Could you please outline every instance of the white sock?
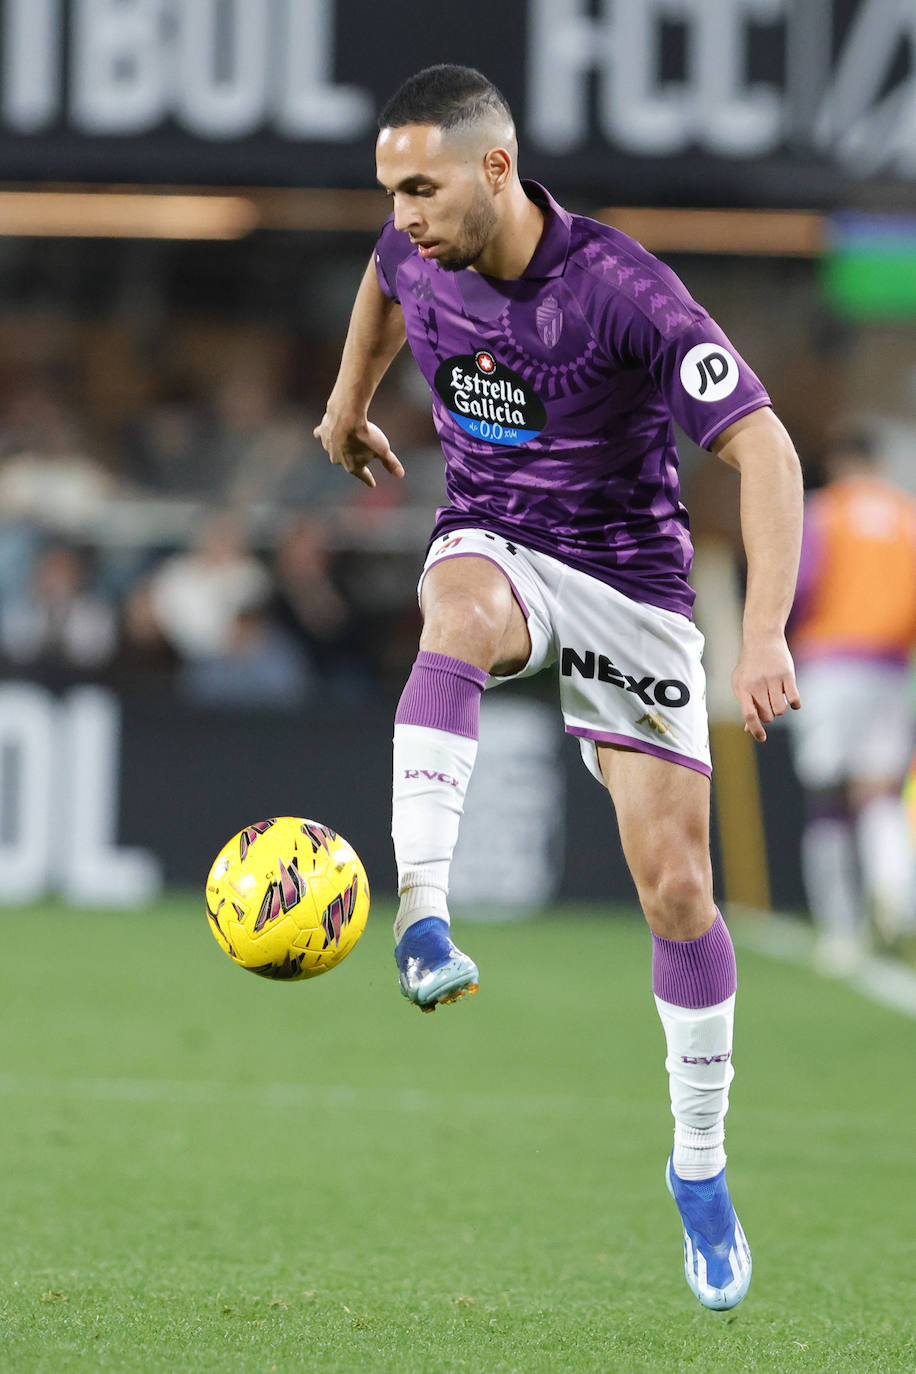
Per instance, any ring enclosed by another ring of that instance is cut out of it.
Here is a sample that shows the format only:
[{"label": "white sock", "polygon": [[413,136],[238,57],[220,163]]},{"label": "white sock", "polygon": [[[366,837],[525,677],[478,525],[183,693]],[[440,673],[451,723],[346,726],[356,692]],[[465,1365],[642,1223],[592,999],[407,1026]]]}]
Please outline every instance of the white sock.
[{"label": "white sock", "polygon": [[916,884],[914,880],[914,849],[902,801],[892,796],[879,796],[868,802],[859,812],[856,823],[859,857],[865,890],[874,905],[877,923],[888,938],[913,931],[916,926]]},{"label": "white sock", "polygon": [[852,941],[860,937],[862,926],[861,902],[853,832],[851,826],[841,819],[823,818],[806,823],[802,834],[801,851],[803,878],[809,907],[815,926],[821,934],[837,940]]},{"label": "white sock", "polygon": [[724,1120],[728,1107],[729,1088],[734,1075],[732,1052],[735,998],[734,994],[722,1002],[705,1008],[686,1008],[655,998],[666,1036],[671,1108],[675,1121],[673,1164],[675,1173],[682,1179],[697,1180],[713,1177],[726,1165]]},{"label": "white sock", "polygon": [[396,943],[410,926],[427,917],[436,916],[448,921],[447,897],[450,865],[457,838],[466,792],[476,757],[478,740],[432,727],[397,723],[394,729],[392,834],[398,873],[399,908],[394,927]]}]

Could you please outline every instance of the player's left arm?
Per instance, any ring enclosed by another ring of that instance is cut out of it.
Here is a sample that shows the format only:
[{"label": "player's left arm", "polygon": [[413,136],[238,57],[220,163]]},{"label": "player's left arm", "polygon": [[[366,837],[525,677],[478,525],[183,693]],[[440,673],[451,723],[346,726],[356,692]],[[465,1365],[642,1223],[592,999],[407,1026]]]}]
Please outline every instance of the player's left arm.
[{"label": "player's left arm", "polygon": [[740,472],[740,518],[747,563],[747,578],[741,655],[731,679],[748,732],[759,742],[767,739],[765,727],[789,707],[797,709],[801,706],[792,659],[785,637],[785,627],[794,598],[802,532],[803,485],[800,462],[786,429],[768,406],[744,416],[721,432],[711,443],[712,452]]}]

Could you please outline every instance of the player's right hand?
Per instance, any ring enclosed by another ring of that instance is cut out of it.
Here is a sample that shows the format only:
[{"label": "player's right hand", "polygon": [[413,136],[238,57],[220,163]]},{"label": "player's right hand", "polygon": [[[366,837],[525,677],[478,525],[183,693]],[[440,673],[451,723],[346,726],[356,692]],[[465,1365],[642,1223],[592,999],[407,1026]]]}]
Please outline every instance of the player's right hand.
[{"label": "player's right hand", "polygon": [[403,478],[404,468],[393,451],[386,436],[380,428],[367,420],[356,424],[343,424],[326,412],[321,422],[313,432],[328,454],[331,463],[339,465],[372,489],[378,484],[368,465],[377,459],[392,476]]}]

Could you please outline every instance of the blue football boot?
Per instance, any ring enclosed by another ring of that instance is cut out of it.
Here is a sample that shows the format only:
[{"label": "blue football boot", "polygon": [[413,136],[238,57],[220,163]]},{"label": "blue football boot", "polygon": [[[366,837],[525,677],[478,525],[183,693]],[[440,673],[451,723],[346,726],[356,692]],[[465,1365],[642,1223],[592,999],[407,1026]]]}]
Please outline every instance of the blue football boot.
[{"label": "blue football boot", "polygon": [[455,1001],[477,991],[479,975],[477,967],[471,959],[456,948],[451,940],[447,922],[437,917],[428,917],[408,928],[395,950],[401,993],[425,1012],[433,1012],[437,1005]]},{"label": "blue football boot", "polygon": [[677,1177],[670,1157],[666,1169],[666,1184],[679,1209],[683,1225],[685,1274],[689,1287],[704,1306],[714,1310],[728,1310],[741,1302],[749,1288],[752,1271],[751,1254],[743,1231],[732,1204],[723,1169],[712,1178],[699,1181],[688,1181]]}]

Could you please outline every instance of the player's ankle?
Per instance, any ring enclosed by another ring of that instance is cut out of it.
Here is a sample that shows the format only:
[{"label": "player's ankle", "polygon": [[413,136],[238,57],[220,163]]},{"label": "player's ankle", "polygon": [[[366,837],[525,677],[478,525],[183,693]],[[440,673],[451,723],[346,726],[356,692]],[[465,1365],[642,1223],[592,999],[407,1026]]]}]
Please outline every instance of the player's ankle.
[{"label": "player's ankle", "polygon": [[400,895],[399,907],[394,924],[394,942],[399,943],[408,929],[419,922],[430,917],[436,917],[442,920],[448,925],[450,920],[447,903],[447,893],[440,888],[424,885],[416,885],[404,889]]},{"label": "player's ankle", "polygon": [[724,1146],[724,1126],[721,1122],[707,1129],[691,1127],[676,1121],[672,1159],[672,1166],[676,1175],[684,1181],[698,1181],[714,1177],[726,1166],[726,1156]]}]

